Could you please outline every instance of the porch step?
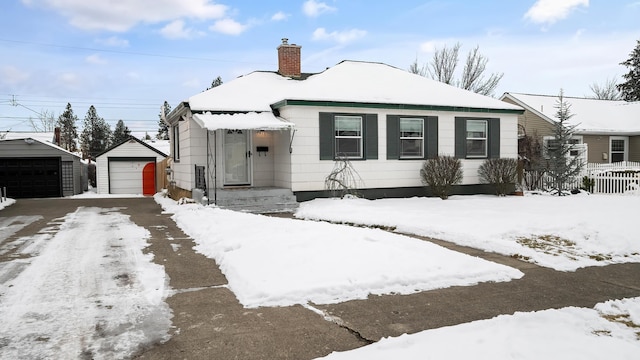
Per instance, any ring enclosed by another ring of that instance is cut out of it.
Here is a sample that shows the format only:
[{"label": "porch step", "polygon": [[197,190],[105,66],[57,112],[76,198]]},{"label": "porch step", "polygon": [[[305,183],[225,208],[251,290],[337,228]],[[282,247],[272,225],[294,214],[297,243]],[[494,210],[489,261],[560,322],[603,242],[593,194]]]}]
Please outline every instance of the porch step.
[{"label": "porch step", "polygon": [[222,208],[253,213],[265,213],[294,212],[298,206],[295,195],[289,189],[281,188],[239,188],[235,189],[217,189],[217,205]]}]

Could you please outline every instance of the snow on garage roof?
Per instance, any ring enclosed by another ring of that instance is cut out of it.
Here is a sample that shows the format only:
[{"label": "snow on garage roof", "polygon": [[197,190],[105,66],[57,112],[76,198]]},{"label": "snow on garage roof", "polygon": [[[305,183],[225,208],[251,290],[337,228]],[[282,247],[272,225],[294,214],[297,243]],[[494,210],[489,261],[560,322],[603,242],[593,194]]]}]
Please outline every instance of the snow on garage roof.
[{"label": "snow on garage roof", "polygon": [[303,80],[296,80],[282,76],[274,72],[254,72],[188,98],[189,106],[192,111],[257,112],[271,111],[273,105],[284,100],[296,100],[388,104],[416,105],[495,110],[521,111],[521,108],[490,97],[481,95],[414,74],[382,63],[351,61],[344,61],[320,73],[309,76]]}]

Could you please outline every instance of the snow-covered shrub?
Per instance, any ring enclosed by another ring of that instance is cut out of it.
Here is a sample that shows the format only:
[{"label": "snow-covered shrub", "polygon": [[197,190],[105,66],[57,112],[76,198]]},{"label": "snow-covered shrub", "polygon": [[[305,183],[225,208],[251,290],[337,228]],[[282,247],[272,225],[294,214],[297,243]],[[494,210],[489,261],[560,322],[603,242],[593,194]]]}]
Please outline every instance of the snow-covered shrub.
[{"label": "snow-covered shrub", "polygon": [[486,159],[480,167],[479,166],[478,173],[480,179],[483,183],[490,184],[494,187],[497,195],[500,196],[505,196],[510,190],[517,178],[517,160],[509,158],[496,158],[492,159]]},{"label": "snow-covered shrub", "polygon": [[424,185],[428,186],[434,194],[442,199],[447,199],[451,191],[452,186],[460,183],[463,177],[462,166],[460,160],[451,156],[438,156],[438,157],[425,161],[420,172],[421,179]]}]

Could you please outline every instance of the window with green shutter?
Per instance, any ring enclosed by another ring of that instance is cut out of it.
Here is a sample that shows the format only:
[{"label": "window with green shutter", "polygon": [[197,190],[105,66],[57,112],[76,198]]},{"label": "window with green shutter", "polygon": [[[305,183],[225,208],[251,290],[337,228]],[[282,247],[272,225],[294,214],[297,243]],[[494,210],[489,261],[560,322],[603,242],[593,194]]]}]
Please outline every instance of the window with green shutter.
[{"label": "window with green shutter", "polygon": [[362,114],[328,113],[322,112],[319,114],[320,160],[332,160],[344,156],[350,159],[377,159],[378,155],[377,120],[377,114]]},{"label": "window with green shutter", "polygon": [[387,159],[424,159],[433,158],[438,155],[438,118],[434,116],[414,116],[408,117],[396,115],[387,115]]},{"label": "window with green shutter", "polygon": [[500,118],[475,118],[455,117],[455,156],[458,158],[478,159],[489,158],[500,158]]}]

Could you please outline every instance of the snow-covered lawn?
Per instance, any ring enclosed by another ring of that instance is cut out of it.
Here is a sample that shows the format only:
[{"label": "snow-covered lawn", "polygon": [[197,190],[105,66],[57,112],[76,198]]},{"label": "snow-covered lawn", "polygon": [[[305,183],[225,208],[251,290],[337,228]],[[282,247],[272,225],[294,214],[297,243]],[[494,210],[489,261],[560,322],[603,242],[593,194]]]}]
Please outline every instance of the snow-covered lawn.
[{"label": "snow-covered lawn", "polygon": [[245,307],[276,306],[313,303],[322,304],[365,298],[370,294],[408,293],[459,285],[468,285],[489,281],[507,281],[524,276],[519,270],[449,250],[428,242],[380,230],[317,222],[278,218],[249,214],[194,204],[177,205],[175,201],[156,194],[156,199],[186,233],[193,238],[197,245],[195,249],[216,261],[227,278],[230,288]]},{"label": "snow-covered lawn", "polygon": [[580,195],[559,197],[539,195],[530,195],[522,197],[477,196],[454,196],[446,200],[435,198],[421,198],[369,200],[353,198],[337,199],[316,199],[302,204],[294,216],[303,219],[393,227],[398,232],[431,237],[502,254],[517,256],[540,265],[563,271],[572,271],[581,267],[627,262],[640,262],[640,244],[637,224],[640,205],[640,196]]},{"label": "snow-covered lawn", "polygon": [[[128,216],[119,213],[117,209],[81,208],[51,223],[35,236],[16,240],[2,246],[15,249],[20,256],[0,264],[0,357],[8,359],[113,359],[128,358],[142,345],[166,339],[171,325],[171,312],[164,300],[166,295],[165,282],[167,281],[163,267],[151,262],[152,255],[144,255],[142,249],[147,246],[148,231],[132,223]],[[0,234],[0,244],[21,227],[39,218],[18,216],[3,219],[3,225],[10,230]]]},{"label": "snow-covered lawn", "polygon": [[425,331],[410,335],[404,335],[394,338],[385,338],[374,344],[346,352],[335,352],[323,358],[328,360],[375,359],[490,359],[513,360],[563,359],[598,360],[603,359],[634,360],[640,357],[640,298],[602,302],[593,309],[571,307],[510,315],[503,315],[490,319]]}]

